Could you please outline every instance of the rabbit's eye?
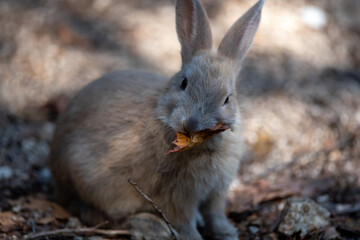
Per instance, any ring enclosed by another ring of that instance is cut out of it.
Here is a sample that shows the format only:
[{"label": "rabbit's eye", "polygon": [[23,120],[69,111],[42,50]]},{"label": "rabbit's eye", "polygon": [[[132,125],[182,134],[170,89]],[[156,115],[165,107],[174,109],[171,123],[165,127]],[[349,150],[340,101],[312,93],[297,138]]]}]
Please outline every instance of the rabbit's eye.
[{"label": "rabbit's eye", "polygon": [[184,90],[186,89],[188,82],[187,78],[185,77],[184,77],[182,82],[180,86],[181,89]]},{"label": "rabbit's eye", "polygon": [[229,100],[229,97],[231,96],[229,96],[225,99],[224,104],[224,105],[228,104]]}]

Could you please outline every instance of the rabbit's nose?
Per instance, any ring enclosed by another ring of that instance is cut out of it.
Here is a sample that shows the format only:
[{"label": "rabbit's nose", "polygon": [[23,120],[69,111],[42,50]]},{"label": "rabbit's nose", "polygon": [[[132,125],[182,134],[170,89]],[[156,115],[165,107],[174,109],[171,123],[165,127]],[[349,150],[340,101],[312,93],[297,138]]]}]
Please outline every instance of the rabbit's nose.
[{"label": "rabbit's nose", "polygon": [[185,132],[190,134],[191,135],[192,135],[201,130],[200,127],[200,123],[198,119],[194,117],[190,117],[184,121],[183,126]]}]

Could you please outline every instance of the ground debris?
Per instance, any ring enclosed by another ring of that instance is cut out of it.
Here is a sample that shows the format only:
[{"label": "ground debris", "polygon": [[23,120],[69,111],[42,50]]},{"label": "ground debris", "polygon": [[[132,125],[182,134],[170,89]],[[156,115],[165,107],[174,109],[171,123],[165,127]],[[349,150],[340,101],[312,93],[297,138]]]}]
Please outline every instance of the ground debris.
[{"label": "ground debris", "polygon": [[319,229],[325,227],[329,224],[330,216],[330,212],[323,207],[319,205],[314,201],[310,199],[304,198],[294,197],[288,199],[285,206],[284,211],[284,216],[282,221],[279,226],[279,231],[285,234],[290,236],[299,231],[302,237],[306,236],[308,232]]},{"label": "ground debris", "polygon": [[16,228],[19,225],[17,221],[16,220],[16,216],[14,213],[7,211],[9,212],[0,212],[0,231],[7,232],[8,232],[12,229]]},{"label": "ground debris", "polygon": [[317,179],[298,179],[280,178],[274,181],[270,181],[263,179],[261,179],[251,184],[241,185],[238,187],[233,188],[229,198],[229,202],[228,211],[233,212],[242,212],[254,208],[257,204],[278,199],[285,199],[289,197],[299,195],[307,197],[313,197],[333,187],[335,183],[334,179],[326,177],[321,177]]}]

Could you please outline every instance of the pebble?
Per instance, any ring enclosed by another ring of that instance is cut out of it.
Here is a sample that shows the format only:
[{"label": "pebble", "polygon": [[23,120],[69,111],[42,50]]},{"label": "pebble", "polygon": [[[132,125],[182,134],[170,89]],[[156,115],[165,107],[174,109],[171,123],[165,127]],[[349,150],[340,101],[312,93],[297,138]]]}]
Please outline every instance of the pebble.
[{"label": "pebble", "polygon": [[12,168],[11,168],[8,166],[4,166],[0,167],[0,180],[6,180],[10,179],[13,175],[13,171]]},{"label": "pebble", "polygon": [[93,237],[89,237],[88,240],[103,240],[103,238],[98,236],[91,236]]},{"label": "pebble", "polygon": [[249,230],[252,234],[256,234],[259,230],[259,228],[255,226],[249,226]]},{"label": "pebble", "polygon": [[301,232],[301,237],[303,237],[309,232],[313,230],[319,229],[328,225],[329,224],[330,212],[326,209],[318,204],[314,201],[310,199],[298,197],[294,197],[289,199],[288,198],[286,205],[284,209],[286,212],[285,216],[279,227],[279,231],[289,236],[290,236],[297,232]]},{"label": "pebble", "polygon": [[51,173],[49,168],[45,167],[44,169],[43,167],[39,173],[39,179],[40,181],[45,183],[51,181]]}]

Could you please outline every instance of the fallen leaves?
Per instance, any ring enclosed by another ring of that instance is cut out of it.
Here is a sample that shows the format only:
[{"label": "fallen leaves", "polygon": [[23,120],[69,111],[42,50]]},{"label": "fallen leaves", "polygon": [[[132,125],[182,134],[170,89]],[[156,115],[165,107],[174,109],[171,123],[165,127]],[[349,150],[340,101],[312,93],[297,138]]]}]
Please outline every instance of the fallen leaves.
[{"label": "fallen leaves", "polygon": [[0,212],[0,231],[6,232],[10,230],[11,229],[16,228],[16,227],[18,224],[15,218],[17,216],[13,214],[15,213],[13,213],[9,211],[5,212]]},{"label": "fallen leaves", "polygon": [[10,201],[10,203],[14,206],[13,209],[15,208],[21,210],[39,211],[43,213],[44,213],[45,216],[38,219],[42,222],[47,223],[52,221],[49,218],[50,215],[53,219],[53,221],[56,219],[68,219],[71,215],[63,208],[59,205],[53,202],[51,202],[43,198],[28,197],[26,198],[21,198],[15,201]]},{"label": "fallen leaves", "polygon": [[271,182],[264,180],[260,180],[251,184],[245,186],[241,186],[233,190],[232,196],[229,200],[229,204],[228,209],[229,212],[242,212],[254,208],[257,204],[268,201],[279,199],[284,199],[288,197],[299,195],[306,197],[312,197],[320,192],[326,191],[327,190],[334,186],[335,182],[334,179],[328,178],[319,179],[313,180],[305,180],[301,179],[288,181],[290,180],[286,178],[277,180],[276,182]]},{"label": "fallen leaves", "polygon": [[197,145],[202,143],[209,139],[211,137],[228,129],[230,128],[222,124],[218,124],[212,129],[208,129],[201,131],[198,132],[192,136],[189,136],[183,133],[178,132],[176,133],[177,137],[176,138],[173,142],[176,146],[171,150],[166,153],[166,154],[183,151],[190,149]]},{"label": "fallen leaves", "polygon": [[[38,195],[36,196],[22,197],[18,199],[14,200],[8,200],[8,206],[9,210],[0,213],[0,232],[7,233],[18,231],[28,231],[28,229],[32,229],[32,231],[39,229],[46,228],[50,226],[56,226],[60,227],[68,224],[73,217],[65,210],[57,204],[46,199],[46,197],[42,195]],[[76,226],[81,226],[80,222]]]}]

